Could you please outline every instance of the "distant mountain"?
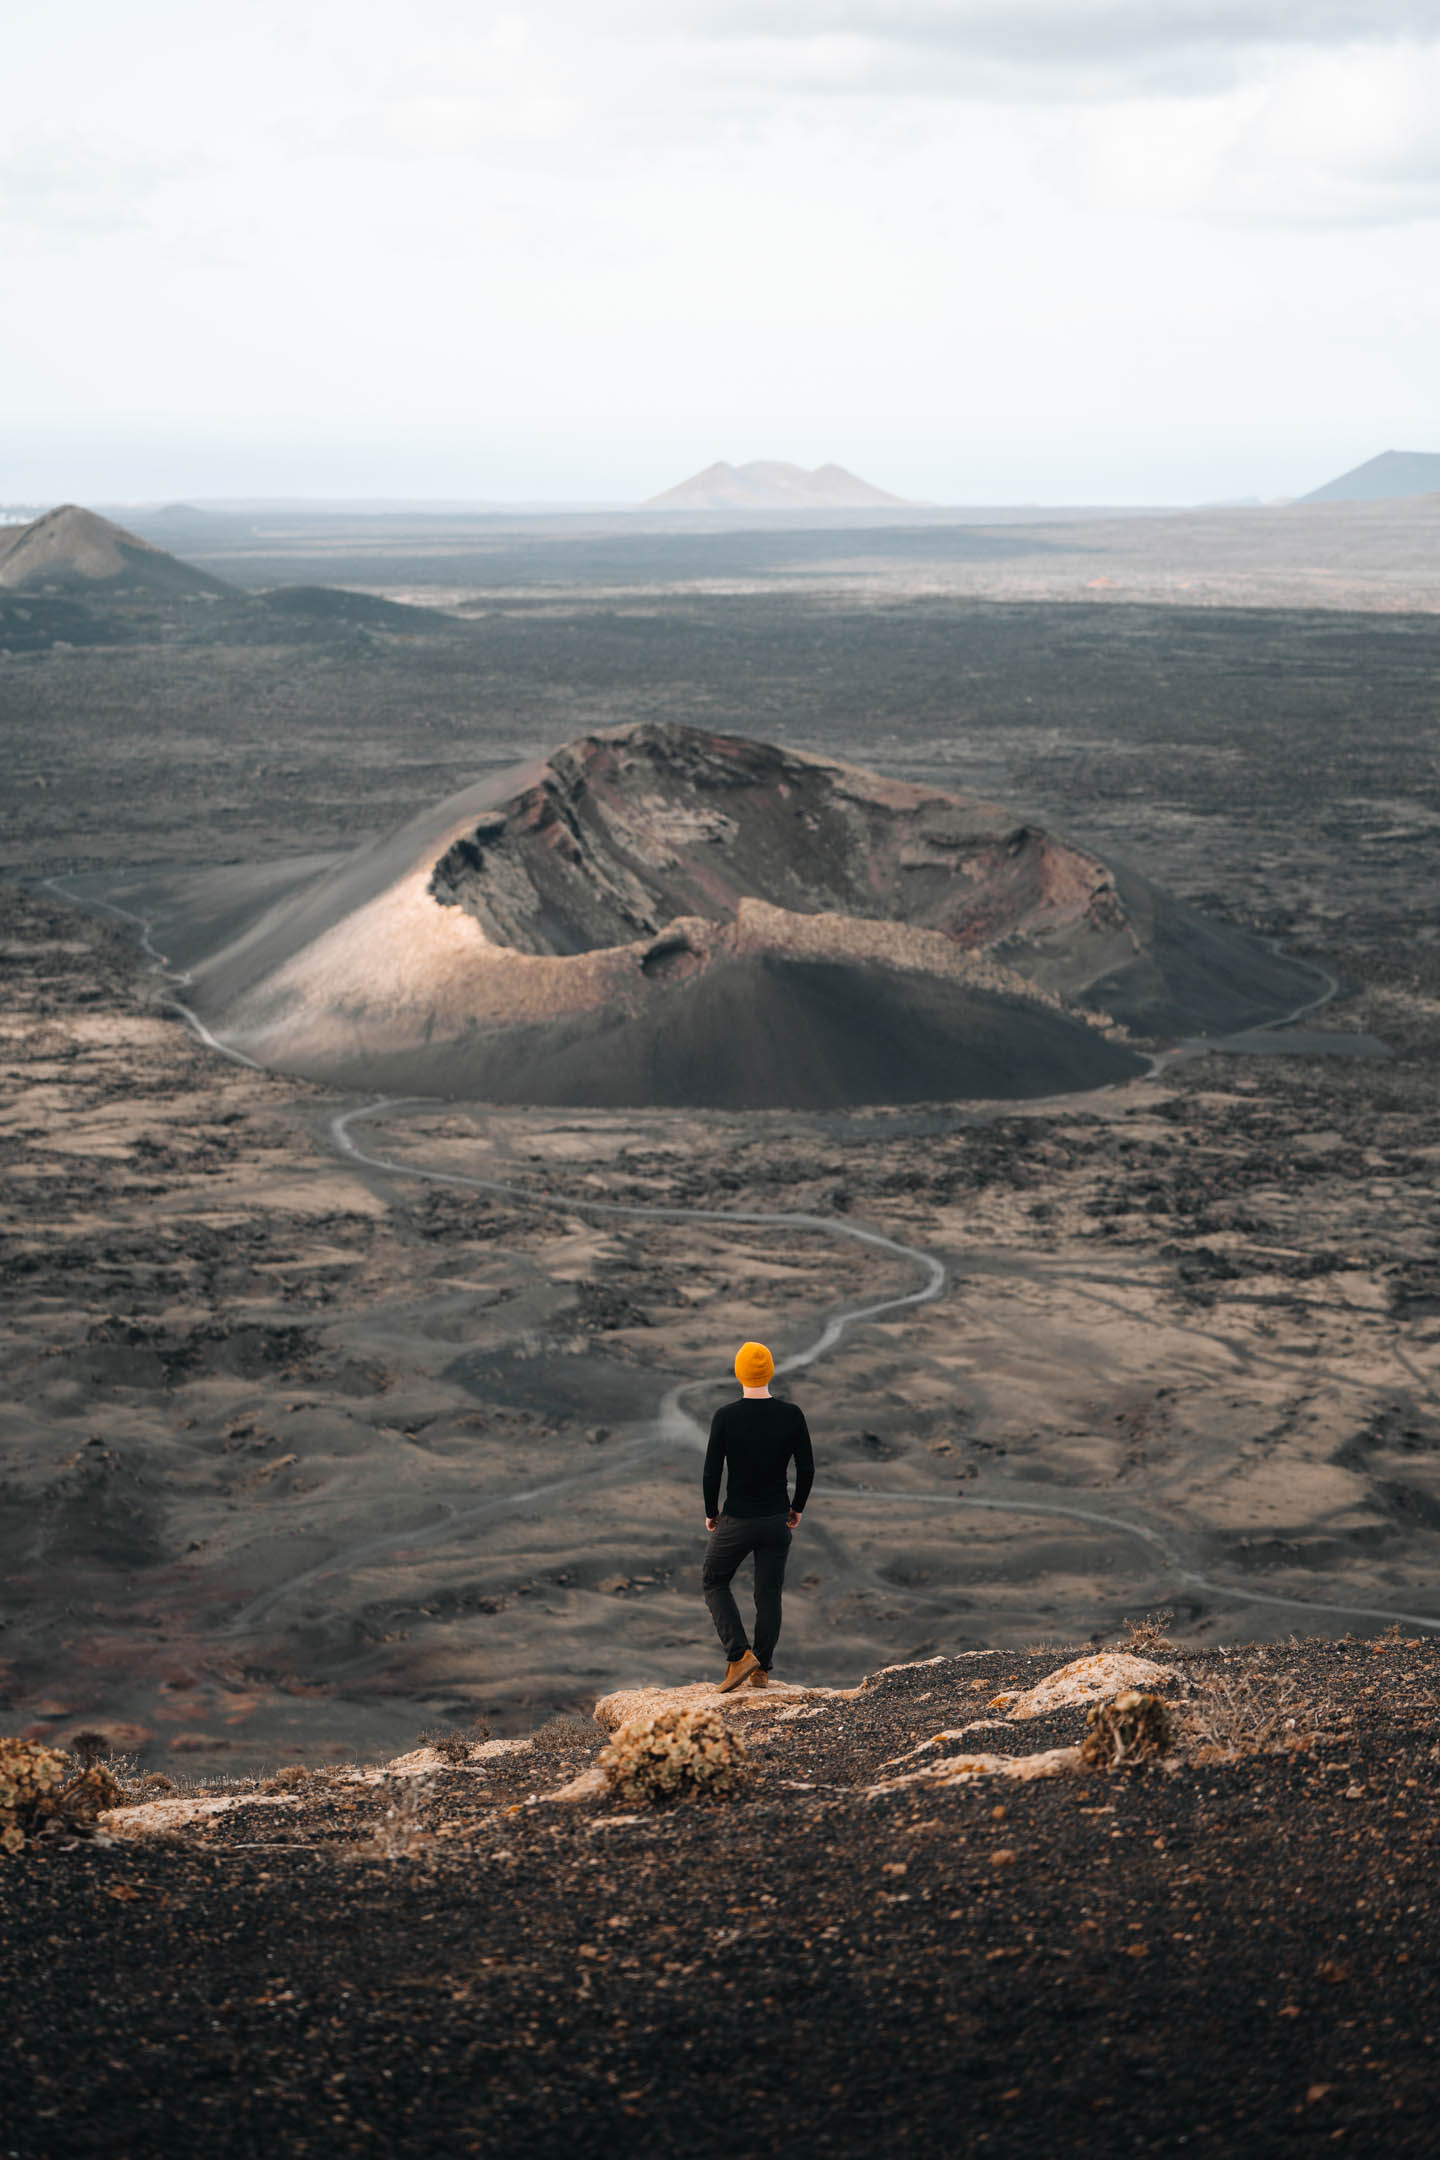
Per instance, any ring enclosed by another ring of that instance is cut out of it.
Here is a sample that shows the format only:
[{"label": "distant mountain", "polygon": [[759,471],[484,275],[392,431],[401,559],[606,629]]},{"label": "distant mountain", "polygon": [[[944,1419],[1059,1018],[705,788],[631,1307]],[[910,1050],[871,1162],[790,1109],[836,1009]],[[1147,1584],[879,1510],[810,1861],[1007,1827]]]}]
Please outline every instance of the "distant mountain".
[{"label": "distant mountain", "polygon": [[229,595],[234,589],[97,514],[74,505],[63,505],[20,527],[0,531],[0,587],[56,593],[95,594],[117,599],[168,600],[190,595]]},{"label": "distant mountain", "polygon": [[643,507],[696,510],[831,509],[905,507],[905,499],[880,489],[832,462],[809,471],[783,461],[753,461],[737,467],[727,462],[717,462],[686,481],[650,499]]},{"label": "distant mountain", "polygon": [[1296,500],[1301,504],[1344,501],[1376,501],[1409,498],[1440,491],[1440,453],[1404,452],[1389,450]]},{"label": "distant mountain", "polygon": [[184,503],[172,503],[158,507],[131,511],[132,529],[155,533],[181,541],[188,537],[206,537],[217,524],[230,522],[212,511]]}]

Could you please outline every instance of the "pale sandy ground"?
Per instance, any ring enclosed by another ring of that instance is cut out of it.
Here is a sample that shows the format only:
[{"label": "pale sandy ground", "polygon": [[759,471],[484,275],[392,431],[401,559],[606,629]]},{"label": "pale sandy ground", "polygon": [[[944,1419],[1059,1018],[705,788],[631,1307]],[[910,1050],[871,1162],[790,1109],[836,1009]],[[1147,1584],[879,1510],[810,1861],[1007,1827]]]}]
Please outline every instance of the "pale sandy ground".
[{"label": "pale sandy ground", "polygon": [[1432,1095],[1433,998],[1394,988],[1335,1016],[1399,1042],[1396,1061],[1213,1061],[1104,1095],[1031,1108],[867,1114],[855,1119],[391,1110],[361,1128],[376,1154],[550,1194],[555,1210],[341,1165],[331,1150],[331,1100],[218,1061],[149,1010],[110,934],[34,898],[5,926],[16,990],[5,1019],[0,1135],[7,1216],[3,1439],[7,1723],[61,1737],[89,1724],[152,1762],[194,1769],[395,1753],[423,1726],[484,1712],[511,1732],[630,1684],[692,1682],[716,1656],[696,1580],[701,1551],[698,1428],[655,1431],[660,1402],[681,1381],[702,1383],[683,1405],[702,1425],[741,1335],[764,1335],[782,1356],[812,1342],[829,1312],[915,1286],[910,1264],[812,1233],[585,1216],[583,1200],[834,1214],[938,1255],[949,1273],[940,1299],[863,1325],[794,1383],[819,1443],[820,1481],[792,1558],[780,1671],[805,1684],[846,1685],[877,1664],[987,1643],[1085,1642],[1162,1603],[1197,1642],[1364,1626],[1367,1612],[1440,1613],[1433,1591],[1440,1506]]}]

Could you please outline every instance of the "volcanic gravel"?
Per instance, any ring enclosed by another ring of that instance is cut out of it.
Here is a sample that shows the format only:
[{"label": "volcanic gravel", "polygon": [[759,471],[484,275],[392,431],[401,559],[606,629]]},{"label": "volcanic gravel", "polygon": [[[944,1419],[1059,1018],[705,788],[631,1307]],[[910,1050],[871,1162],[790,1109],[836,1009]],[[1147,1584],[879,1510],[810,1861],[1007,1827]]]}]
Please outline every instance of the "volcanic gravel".
[{"label": "volcanic gravel", "polygon": [[[12,2006],[4,2073],[6,2154],[560,2154],[1045,2154],[1265,2154],[1330,2145],[1373,2155],[1432,2152],[1433,2047],[1440,2023],[1427,1891],[1437,1833],[1436,1647],[1391,1638],[1179,1657],[1181,1693],[1219,1680],[1288,1706],[1297,1721],[1281,1752],[1181,1758],[1167,1767],[869,1792],[881,1765],[947,1725],[993,1716],[991,1692],[1033,1683],[1063,1658],[985,1653],[892,1671],[790,1723],[747,1717],[756,1769],[746,1798],[634,1814],[612,1798],[564,1806],[530,1798],[563,1784],[601,1744],[569,1729],[413,1788],[312,1779],[292,1806],[247,1805],[167,1839],[29,1848],[3,1875],[3,1937]],[[1023,1754],[1080,1737],[1082,1709],[975,1734],[976,1745]]]}]

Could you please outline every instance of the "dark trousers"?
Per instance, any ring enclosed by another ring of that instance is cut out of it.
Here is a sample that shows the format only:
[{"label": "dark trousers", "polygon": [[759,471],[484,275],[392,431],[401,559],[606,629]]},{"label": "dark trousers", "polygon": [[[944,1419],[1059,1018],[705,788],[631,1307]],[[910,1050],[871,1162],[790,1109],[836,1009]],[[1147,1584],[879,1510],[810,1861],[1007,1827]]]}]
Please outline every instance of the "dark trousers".
[{"label": "dark trousers", "polygon": [[752,1551],[755,1558],[755,1630],[753,1648],[760,1665],[770,1670],[781,1626],[783,1581],[792,1534],[784,1514],[744,1520],[723,1513],[709,1539],[701,1578],[705,1599],[728,1661],[738,1661],[749,1645],[731,1586],[737,1568]]}]

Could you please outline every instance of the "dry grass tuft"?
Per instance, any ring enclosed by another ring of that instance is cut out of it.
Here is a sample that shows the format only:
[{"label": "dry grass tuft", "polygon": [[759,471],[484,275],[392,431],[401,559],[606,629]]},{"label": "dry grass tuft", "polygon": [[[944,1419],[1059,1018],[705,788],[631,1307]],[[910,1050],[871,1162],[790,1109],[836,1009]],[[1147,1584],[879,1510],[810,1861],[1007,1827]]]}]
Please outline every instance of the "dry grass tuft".
[{"label": "dry grass tuft", "polygon": [[733,1796],[743,1784],[748,1768],[744,1745],[715,1709],[700,1706],[665,1710],[625,1723],[598,1757],[599,1765],[612,1787],[628,1800],[655,1805],[686,1797],[724,1798]]},{"label": "dry grass tuft", "polygon": [[1163,1608],[1138,1618],[1127,1617],[1123,1620],[1121,1648],[1138,1655],[1151,1656],[1176,1653],[1179,1647],[1165,1632],[1176,1618],[1173,1609]]},{"label": "dry grass tuft", "polygon": [[1157,1695],[1131,1689],[1090,1707],[1087,1713],[1085,1734],[1080,1747],[1081,1760],[1087,1767],[1107,1771],[1127,1765],[1159,1761],[1169,1752],[1173,1738],[1172,1719],[1167,1705]]},{"label": "dry grass tuft", "polygon": [[426,1807],[432,1797],[434,1782],[430,1777],[386,1779],[385,1784],[389,1797],[387,1808],[370,1842],[370,1850],[380,1857],[389,1860],[411,1858],[427,1839]]},{"label": "dry grass tuft", "polygon": [[1178,1733],[1187,1754],[1200,1763],[1230,1761],[1259,1753],[1300,1752],[1312,1747],[1318,1737],[1320,1711],[1301,1681],[1283,1671],[1268,1671],[1257,1663],[1198,1679],[1177,1714]]}]

